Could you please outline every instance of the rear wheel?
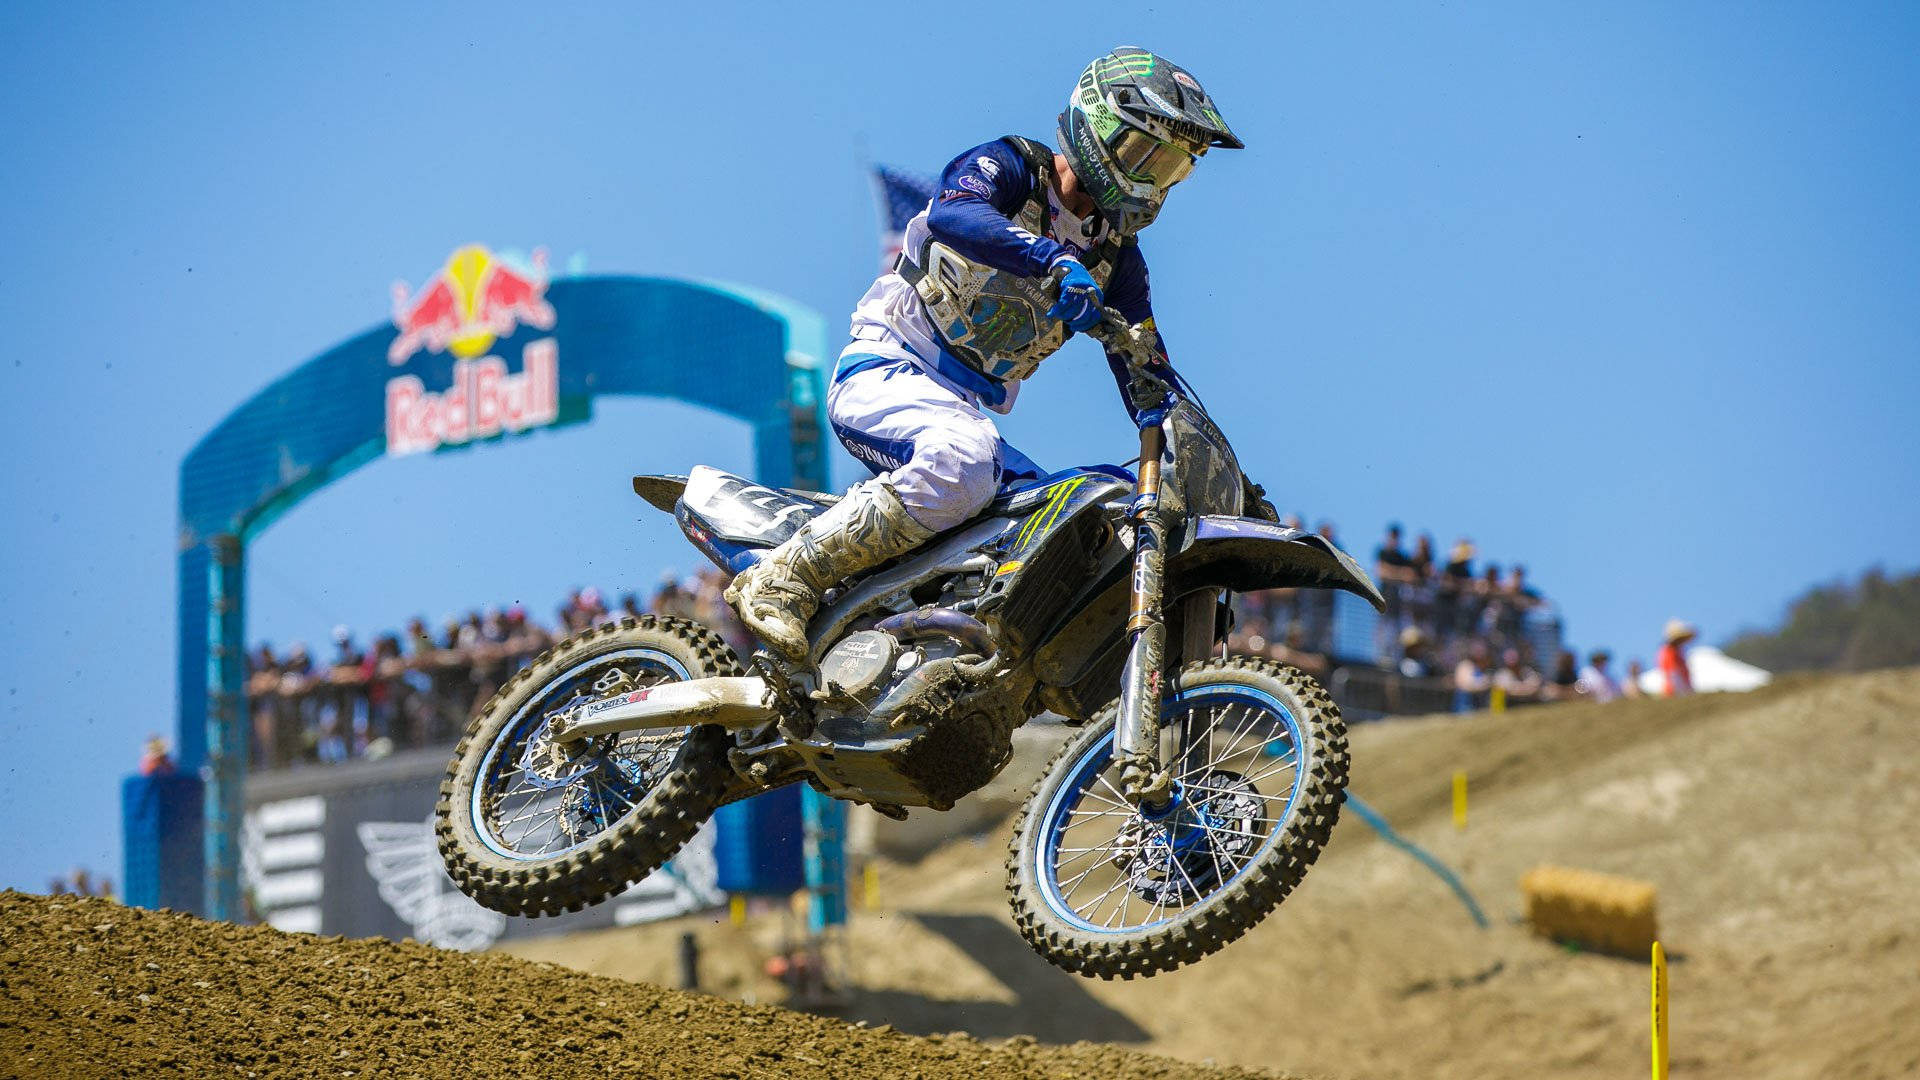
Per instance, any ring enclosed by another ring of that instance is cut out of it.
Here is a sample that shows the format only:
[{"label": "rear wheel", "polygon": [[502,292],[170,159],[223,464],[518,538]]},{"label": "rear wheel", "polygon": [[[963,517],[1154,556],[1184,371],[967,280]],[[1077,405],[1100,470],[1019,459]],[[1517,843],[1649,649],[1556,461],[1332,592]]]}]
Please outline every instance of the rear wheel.
[{"label": "rear wheel", "polygon": [[666,682],[743,673],[737,657],[717,634],[687,620],[643,615],[582,632],[554,646],[509,680],[469,725],[441,787],[435,824],[441,853],[458,888],[488,908],[512,915],[549,915],[575,911],[613,895],[668,861],[718,806],[731,772],[724,758],[730,735],[714,726],[649,729],[560,743],[547,736],[554,718],[578,704]]},{"label": "rear wheel", "polygon": [[1130,978],[1167,971],[1202,958],[1238,938],[1280,904],[1316,859],[1335,822],[1348,777],[1346,732],[1336,707],[1318,683],[1296,669],[1265,659],[1228,656],[1187,664],[1162,711],[1162,729],[1177,728],[1184,748],[1173,768],[1176,794],[1165,812],[1149,816],[1126,798],[1112,750],[1118,705],[1105,709],[1053,759],[1016,822],[1008,868],[1014,918],[1023,936],[1044,958],[1068,971],[1107,978]]}]

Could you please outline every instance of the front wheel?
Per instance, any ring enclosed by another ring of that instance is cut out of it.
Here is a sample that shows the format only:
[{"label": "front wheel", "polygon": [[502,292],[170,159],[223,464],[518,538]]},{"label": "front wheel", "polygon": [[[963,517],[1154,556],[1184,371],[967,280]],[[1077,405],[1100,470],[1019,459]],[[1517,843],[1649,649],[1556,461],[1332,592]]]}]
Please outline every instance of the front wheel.
[{"label": "front wheel", "polygon": [[743,674],[738,658],[717,634],[687,620],[643,615],[587,630],[558,643],[509,680],[469,725],[441,788],[436,815],[437,842],[450,875],[461,890],[489,909],[512,915],[550,915],[574,911],[612,896],[668,861],[720,804],[730,772],[725,755],[731,736],[716,726],[645,729],[560,743],[548,736],[553,720],[580,704],[672,681]]},{"label": "front wheel", "polygon": [[1149,816],[1124,796],[1113,745],[1118,705],[1109,706],[1057,753],[1017,819],[1008,867],[1014,920],[1029,944],[1050,962],[1071,972],[1104,978],[1149,976],[1201,959],[1236,939],[1270,913],[1298,884],[1330,835],[1347,784],[1348,754],[1344,722],[1325,690],[1299,670],[1265,659],[1227,656],[1186,664],[1162,710],[1163,743],[1175,735],[1181,748],[1173,762],[1174,796],[1167,810]]}]

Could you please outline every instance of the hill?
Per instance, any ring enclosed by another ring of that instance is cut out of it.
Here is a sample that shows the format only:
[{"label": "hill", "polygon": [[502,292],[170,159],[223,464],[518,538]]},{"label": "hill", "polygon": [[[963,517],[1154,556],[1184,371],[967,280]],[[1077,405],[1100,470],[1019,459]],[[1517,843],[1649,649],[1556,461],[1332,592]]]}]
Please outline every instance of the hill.
[{"label": "hill", "polygon": [[1920,664],[1920,572],[1890,578],[1876,568],[1865,573],[1856,584],[1836,583],[1813,587],[1793,602],[1782,625],[1775,630],[1745,632],[1726,646],[1728,655],[1773,671],[1829,670],[1856,671]]}]

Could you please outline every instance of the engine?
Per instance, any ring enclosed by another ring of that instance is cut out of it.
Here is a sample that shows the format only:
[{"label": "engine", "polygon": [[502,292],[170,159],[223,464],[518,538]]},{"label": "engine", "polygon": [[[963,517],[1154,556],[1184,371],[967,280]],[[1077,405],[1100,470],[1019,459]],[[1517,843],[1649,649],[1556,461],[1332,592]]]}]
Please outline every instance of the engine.
[{"label": "engine", "polygon": [[821,660],[813,737],[794,747],[812,758],[818,776],[865,801],[944,808],[993,779],[1011,756],[1011,731],[1024,720],[1025,688],[1013,686],[998,668],[991,632],[973,617],[945,608],[923,608],[883,619],[872,628],[854,632],[837,643]]}]

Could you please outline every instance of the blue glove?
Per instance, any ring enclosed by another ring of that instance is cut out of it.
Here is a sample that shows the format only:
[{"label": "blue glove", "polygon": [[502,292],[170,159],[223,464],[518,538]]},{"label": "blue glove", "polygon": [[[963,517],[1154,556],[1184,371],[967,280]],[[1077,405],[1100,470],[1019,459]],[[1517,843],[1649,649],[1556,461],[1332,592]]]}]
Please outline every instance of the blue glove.
[{"label": "blue glove", "polygon": [[1066,271],[1059,287],[1059,298],[1046,314],[1050,317],[1061,320],[1076,332],[1084,332],[1101,321],[1102,291],[1083,264],[1068,255],[1055,260],[1054,269]]}]

